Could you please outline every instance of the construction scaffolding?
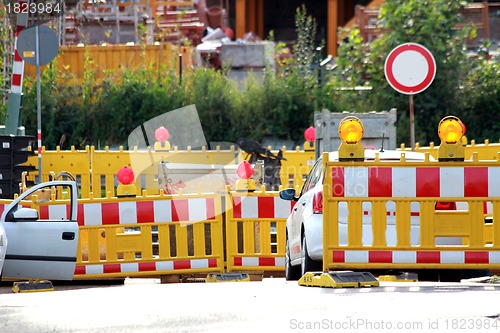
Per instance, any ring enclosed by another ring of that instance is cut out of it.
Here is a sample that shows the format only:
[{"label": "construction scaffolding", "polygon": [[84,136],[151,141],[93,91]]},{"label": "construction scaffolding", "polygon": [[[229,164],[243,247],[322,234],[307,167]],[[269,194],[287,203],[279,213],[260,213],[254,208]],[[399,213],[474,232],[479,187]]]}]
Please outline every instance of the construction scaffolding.
[{"label": "construction scaffolding", "polygon": [[81,0],[72,4],[66,2],[67,11],[63,21],[63,26],[61,30],[64,35],[62,45],[68,45],[81,43],[94,45],[103,43],[116,44],[138,43],[151,44],[155,42],[166,42],[176,44],[198,45],[207,27],[217,28],[227,26],[228,19],[227,15],[228,0],[224,5],[222,0],[217,0],[217,4],[212,5],[205,0],[191,1],[157,0],[91,0],[85,1]]}]

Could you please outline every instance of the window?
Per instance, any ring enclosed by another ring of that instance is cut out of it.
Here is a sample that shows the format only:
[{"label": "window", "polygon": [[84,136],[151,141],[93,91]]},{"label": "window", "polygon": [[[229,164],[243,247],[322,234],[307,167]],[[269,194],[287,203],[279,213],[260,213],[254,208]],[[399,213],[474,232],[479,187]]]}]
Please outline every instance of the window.
[{"label": "window", "polygon": [[321,181],[322,177],[322,158],[319,158],[316,162],[308,176],[303,186],[301,194],[305,193],[314,187],[315,187],[318,182]]}]

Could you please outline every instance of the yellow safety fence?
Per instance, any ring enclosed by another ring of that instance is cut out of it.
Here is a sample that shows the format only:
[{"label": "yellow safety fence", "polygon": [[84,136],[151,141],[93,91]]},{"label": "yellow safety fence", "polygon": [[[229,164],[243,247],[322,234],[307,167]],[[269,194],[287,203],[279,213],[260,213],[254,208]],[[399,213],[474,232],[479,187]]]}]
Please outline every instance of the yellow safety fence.
[{"label": "yellow safety fence", "polygon": [[[199,150],[179,150],[175,147],[168,151],[156,150],[149,148],[145,150],[125,150],[121,146],[115,151],[106,146],[104,150],[97,150],[93,145],[83,150],[77,150],[73,147],[69,150],[62,150],[58,148],[53,151],[42,149],[42,169],[44,182],[49,180],[49,174],[54,173],[57,177],[63,172],[68,172],[78,180],[81,198],[89,198],[92,192],[95,198],[114,196],[118,182],[116,174],[122,167],[127,166],[132,168],[136,177],[135,181],[136,193],[141,193],[144,189],[148,195],[159,194],[158,171],[158,164],[162,162],[176,163],[216,165],[236,164],[247,158],[247,154],[241,153],[233,147],[228,150],[222,150],[218,147],[214,150],[208,150],[203,147]],[[287,159],[282,161],[280,173],[281,182],[284,187],[301,187],[314,162],[314,151],[302,151],[297,146],[296,150],[284,150],[283,156]],[[27,164],[38,168],[38,157],[34,155],[29,157]],[[30,172],[29,179],[33,180],[37,179],[38,171]]]},{"label": "yellow safety fence", "polygon": [[[63,172],[67,172],[74,176],[78,181],[79,185],[80,195],[83,198],[89,198],[92,191],[91,185],[92,177],[92,170],[90,155],[90,148],[88,147],[84,150],[77,150],[73,147],[69,150],[60,150],[58,146],[55,151],[49,151],[45,150],[45,147],[42,147],[42,177],[43,181],[49,181],[49,176],[53,173],[58,178],[63,177]],[[38,168],[38,158],[37,154],[29,157],[26,164]],[[38,175],[38,171],[30,172],[29,179],[34,180]]]},{"label": "yellow safety fence", "polygon": [[[149,276],[162,276],[174,274],[199,274],[213,272],[258,271],[284,271],[286,219],[293,206],[291,202],[280,199],[278,193],[267,191],[263,187],[258,191],[249,193],[232,191],[226,194],[184,194],[166,195],[162,192],[157,195],[147,195],[145,191],[138,197],[116,197],[79,199],[77,219],[79,226],[79,237],[74,280]],[[57,220],[63,214],[69,214],[69,200],[60,195],[53,194],[42,201],[22,201],[23,206],[38,209],[40,219]],[[10,200],[1,200],[0,213]]]},{"label": "yellow safety fence", "polygon": [[117,185],[116,173],[124,166],[128,166],[132,168],[137,175],[135,183],[138,193],[145,189],[148,195],[159,194],[158,173],[159,163],[163,162],[174,163],[217,165],[235,164],[238,158],[237,153],[232,147],[230,150],[222,150],[218,147],[215,151],[210,151],[203,148],[200,150],[191,150],[188,146],[188,150],[180,151],[175,147],[170,151],[153,150],[149,148],[146,150],[136,150],[126,151],[121,148],[117,151],[112,151],[107,148],[103,151],[99,151],[91,147],[90,156],[93,174],[92,181],[92,190],[95,196],[101,196],[101,192],[114,194],[115,189]]},{"label": "yellow safety fence", "polygon": [[[149,196],[145,193],[141,196],[130,198],[94,198],[82,199],[78,201],[79,242],[74,280],[143,276],[159,276],[171,274],[189,274],[224,271],[224,264],[221,199],[213,194],[180,194],[172,196],[162,194]],[[70,203],[66,200],[53,200],[40,203],[31,203],[31,207],[38,209],[41,219],[51,218],[51,214],[56,214],[62,211],[54,206],[63,205],[65,210]]]},{"label": "yellow safety fence", "polygon": [[[42,148],[42,163],[43,179],[48,181],[50,171],[57,175],[64,171],[69,172],[77,178],[82,198],[88,198],[92,191],[95,198],[115,195],[115,191],[118,184],[116,174],[123,166],[135,167],[139,165],[139,170],[133,170],[136,174],[135,184],[138,194],[144,189],[150,195],[159,194],[158,177],[158,164],[162,161],[174,163],[186,163],[227,165],[229,163],[238,163],[249,157],[246,153],[241,153],[233,147],[229,150],[207,150],[203,148],[199,150],[177,150],[175,147],[169,151],[160,151],[149,148],[145,150],[124,150],[122,146],[115,151],[106,146],[104,150],[98,150],[92,146],[82,150],[77,150],[73,147],[69,150],[62,150],[58,148],[52,151]],[[300,189],[315,160],[315,151],[310,149],[303,151],[298,147],[294,150],[283,149],[283,158],[280,173],[281,184],[285,187]],[[474,152],[480,160],[497,160],[500,149],[500,144],[492,144],[486,140],[484,144],[477,144],[473,141],[465,147],[465,159],[470,160]],[[417,145],[416,151],[426,152],[437,159],[438,146],[421,147]],[[38,156],[31,156],[26,164],[38,167]],[[30,179],[34,180],[37,175],[36,171],[30,173]],[[402,150],[409,150],[402,145]]]},{"label": "yellow safety fence", "polygon": [[[323,271],[349,269],[500,269],[500,161],[478,161],[476,154],[472,161],[458,162],[443,162],[431,161],[426,153],[426,161],[405,161],[404,154],[400,161],[335,162],[324,162],[325,180],[323,188]],[[327,155],[323,160],[328,161]]]},{"label": "yellow safety fence", "polygon": [[284,187],[297,188],[301,188],[305,179],[312,168],[316,160],[315,156],[314,145],[311,146],[307,141],[304,145],[305,149],[302,150],[297,146],[295,150],[287,150],[282,147],[283,157],[287,160],[282,160],[282,164],[280,172],[280,177],[281,183]]},{"label": "yellow safety fence", "polygon": [[263,186],[259,192],[244,192],[230,191],[226,197],[226,205],[228,209],[225,216],[226,226],[226,235],[227,271],[245,271],[249,270],[276,271],[283,271],[285,262],[286,220],[292,208],[291,202],[280,199],[277,192],[266,192]]},{"label": "yellow safety fence", "polygon": [[[238,154],[233,148],[229,150],[222,150],[218,149],[211,151],[205,149],[180,151],[175,148],[169,151],[152,150],[151,148],[144,150],[135,149],[130,151],[124,150],[122,146],[117,150],[112,150],[107,147],[103,150],[97,150],[92,146],[82,150],[75,150],[73,146],[71,150],[65,151],[58,149],[54,151],[48,151],[42,148],[42,163],[43,181],[49,181],[49,174],[53,173],[57,176],[63,172],[68,172],[76,178],[79,184],[81,198],[89,198],[91,193],[96,198],[114,196],[118,182],[116,174],[124,166],[132,167],[136,174],[135,185],[137,194],[145,190],[148,195],[159,194],[158,175],[158,166],[160,162],[179,163],[191,163],[212,165],[216,164],[223,165],[233,163],[238,159]],[[38,156],[30,156],[26,164],[38,167]],[[38,175],[38,171],[30,172],[29,179],[34,180]]]},{"label": "yellow safety fence", "polygon": [[[482,144],[476,143],[476,140],[471,140],[468,144],[465,136],[462,141],[464,146],[464,152],[466,160],[471,159],[474,153],[478,154],[479,160],[494,160],[498,159],[498,152],[500,152],[500,143],[491,143],[487,138]],[[432,141],[429,146],[421,146],[417,143],[415,146],[415,151],[423,153],[427,152],[432,156],[437,159],[438,157],[439,145],[435,145]],[[400,146],[400,150],[411,151],[411,148],[406,148],[404,144]]]}]

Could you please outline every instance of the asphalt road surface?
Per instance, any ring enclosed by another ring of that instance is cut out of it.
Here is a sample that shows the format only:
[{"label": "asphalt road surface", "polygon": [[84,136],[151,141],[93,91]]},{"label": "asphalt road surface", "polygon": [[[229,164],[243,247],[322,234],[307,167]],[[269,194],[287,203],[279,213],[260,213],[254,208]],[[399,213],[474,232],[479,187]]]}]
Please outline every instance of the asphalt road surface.
[{"label": "asphalt road surface", "polygon": [[260,332],[471,332],[500,332],[500,285],[423,282],[383,282],[380,287],[348,289],[302,287],[279,278],[269,278],[259,282],[236,282],[160,284],[158,279],[126,279],[124,284],[114,285],[86,285],[82,284],[56,285],[54,292],[12,293],[10,284],[0,287],[0,333],[87,332],[119,332]]}]

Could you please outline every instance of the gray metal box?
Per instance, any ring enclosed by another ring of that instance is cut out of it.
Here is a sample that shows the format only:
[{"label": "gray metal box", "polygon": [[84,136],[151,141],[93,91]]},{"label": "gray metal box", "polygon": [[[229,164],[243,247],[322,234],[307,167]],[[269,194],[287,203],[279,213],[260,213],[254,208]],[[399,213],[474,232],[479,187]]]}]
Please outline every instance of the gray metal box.
[{"label": "gray metal box", "polygon": [[364,132],[362,143],[365,148],[372,148],[379,149],[384,141],[384,149],[396,149],[397,144],[396,127],[397,113],[395,108],[389,111],[373,112],[363,113],[346,112],[338,113],[331,113],[329,110],[315,111],[315,123],[317,138],[319,141],[319,152],[324,152],[337,151],[341,142],[338,131],[339,124],[344,117],[351,116],[356,116],[363,122]]},{"label": "gray metal box", "polygon": [[228,66],[232,68],[245,67],[259,67],[274,66],[274,42],[264,42],[242,43],[231,42],[223,44],[220,49],[220,59],[223,66]]}]

